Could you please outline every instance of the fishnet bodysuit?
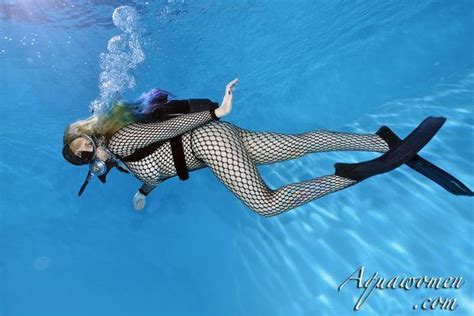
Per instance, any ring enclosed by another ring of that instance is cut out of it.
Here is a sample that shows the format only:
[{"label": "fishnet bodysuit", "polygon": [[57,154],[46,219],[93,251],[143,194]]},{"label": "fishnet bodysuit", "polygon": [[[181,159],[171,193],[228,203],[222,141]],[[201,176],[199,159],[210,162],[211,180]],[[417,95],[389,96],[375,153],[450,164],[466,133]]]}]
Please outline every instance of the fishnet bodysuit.
[{"label": "fishnet bodysuit", "polygon": [[[181,116],[163,122],[143,124],[139,123],[126,126],[113,135],[108,144],[109,148],[114,154],[122,157],[131,154],[137,149],[155,142],[166,140],[181,134],[186,163],[189,171],[209,166],[218,179],[225,185],[249,208],[263,216],[273,216],[302,205],[327,194],[340,190],[356,183],[356,181],[335,175],[328,175],[305,181],[289,184],[273,190],[268,187],[255,166],[262,164],[268,164],[297,158],[309,153],[331,151],[365,151],[384,152],[389,150],[387,143],[376,134],[362,134],[335,132],[323,130],[312,131],[300,134],[284,134],[268,132],[256,132],[243,129],[228,122],[213,120],[210,110]],[[137,178],[150,185],[155,185],[176,174],[169,141],[167,141],[153,153],[140,161],[125,163]]]}]

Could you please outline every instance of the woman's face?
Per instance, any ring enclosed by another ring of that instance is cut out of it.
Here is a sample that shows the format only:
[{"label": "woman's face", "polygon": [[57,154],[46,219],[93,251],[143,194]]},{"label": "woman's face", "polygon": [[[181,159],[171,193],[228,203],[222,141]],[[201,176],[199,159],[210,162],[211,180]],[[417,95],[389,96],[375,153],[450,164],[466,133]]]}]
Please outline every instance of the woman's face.
[{"label": "woman's face", "polygon": [[92,141],[88,138],[84,137],[79,137],[75,139],[69,144],[69,146],[71,150],[76,156],[81,157],[82,152],[91,152],[95,149],[94,148]]}]

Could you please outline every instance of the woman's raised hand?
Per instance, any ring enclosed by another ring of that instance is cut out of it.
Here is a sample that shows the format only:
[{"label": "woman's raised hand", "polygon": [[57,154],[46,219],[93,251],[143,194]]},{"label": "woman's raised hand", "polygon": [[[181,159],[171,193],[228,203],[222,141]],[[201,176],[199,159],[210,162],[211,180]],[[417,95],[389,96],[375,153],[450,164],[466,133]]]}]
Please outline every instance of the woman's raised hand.
[{"label": "woman's raised hand", "polygon": [[236,78],[227,84],[224,97],[220,107],[214,111],[217,117],[221,117],[226,115],[230,113],[232,109],[233,95],[233,91],[238,81],[238,78]]}]

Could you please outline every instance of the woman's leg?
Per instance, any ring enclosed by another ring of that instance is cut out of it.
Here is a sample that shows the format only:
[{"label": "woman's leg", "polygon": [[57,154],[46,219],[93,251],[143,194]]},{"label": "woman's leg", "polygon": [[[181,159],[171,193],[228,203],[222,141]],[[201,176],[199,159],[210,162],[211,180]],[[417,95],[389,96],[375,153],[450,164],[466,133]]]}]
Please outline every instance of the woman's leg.
[{"label": "woman's leg", "polygon": [[356,183],[356,181],[334,175],[325,176],[310,180],[287,185],[275,190],[269,188],[259,174],[252,156],[248,152],[239,128],[227,122],[219,122],[205,125],[193,131],[192,142],[193,150],[196,156],[207,164],[219,179],[225,185],[250,208],[259,214],[265,216],[273,216],[302,205],[322,196],[342,189]]},{"label": "woman's leg", "polygon": [[297,158],[309,153],[333,151],[362,151],[385,152],[389,150],[387,143],[380,137],[376,134],[364,134],[337,132],[322,130],[313,131],[301,134],[285,134],[269,132],[256,132],[243,129],[237,127],[249,154],[256,164],[265,164],[288,160]]}]

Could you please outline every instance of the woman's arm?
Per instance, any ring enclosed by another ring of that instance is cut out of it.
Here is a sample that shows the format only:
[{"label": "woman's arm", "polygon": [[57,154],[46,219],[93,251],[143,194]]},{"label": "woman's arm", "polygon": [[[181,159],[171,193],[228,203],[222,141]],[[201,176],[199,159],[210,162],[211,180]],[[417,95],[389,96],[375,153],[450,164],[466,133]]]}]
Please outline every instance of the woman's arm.
[{"label": "woman's arm", "polygon": [[111,138],[108,145],[110,150],[115,154],[121,156],[127,156],[134,152],[135,150],[157,142],[169,139],[184,133],[208,122],[214,119],[218,119],[213,109],[209,111],[199,112],[179,116],[165,121],[153,123],[138,123],[127,125],[115,133]]},{"label": "woman's arm", "polygon": [[182,134],[208,122],[219,118],[230,113],[232,106],[232,93],[238,79],[236,78],[227,85],[225,94],[221,106],[214,110],[192,113],[179,116],[165,121],[153,123],[138,123],[128,125],[121,129],[112,136],[108,144],[109,149],[115,154],[121,156],[127,156],[134,152],[135,150],[160,141],[167,140]]}]

